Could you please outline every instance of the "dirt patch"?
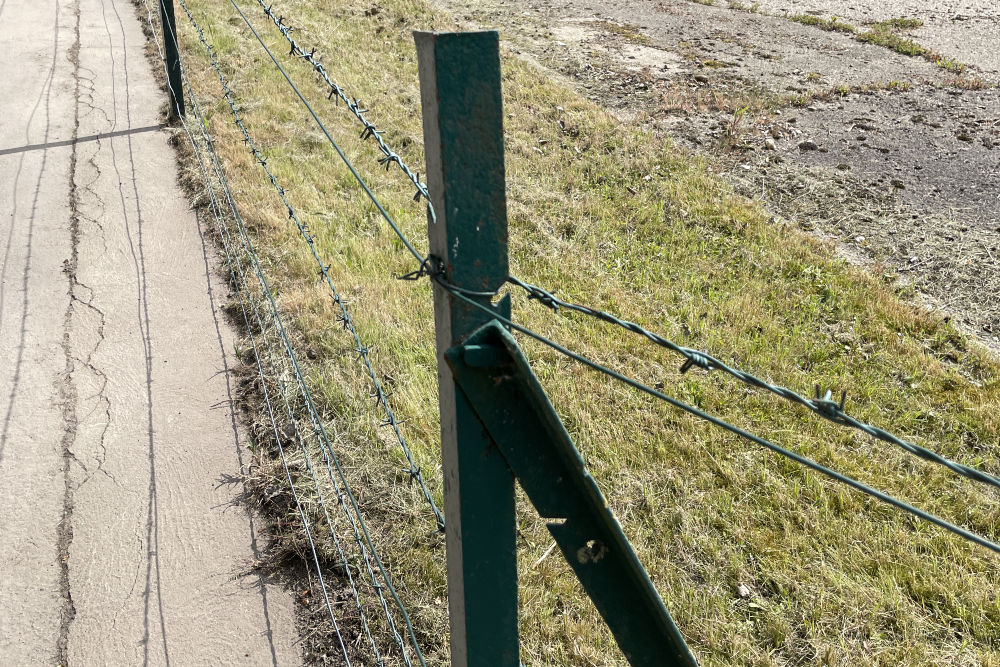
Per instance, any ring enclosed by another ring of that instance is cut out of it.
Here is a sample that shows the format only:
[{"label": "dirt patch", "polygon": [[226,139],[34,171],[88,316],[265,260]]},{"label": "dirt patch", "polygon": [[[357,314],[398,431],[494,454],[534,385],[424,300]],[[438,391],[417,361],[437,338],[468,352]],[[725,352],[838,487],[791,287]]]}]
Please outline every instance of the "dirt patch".
[{"label": "dirt patch", "polygon": [[[833,0],[804,0],[787,3],[744,3],[632,0],[612,3],[589,0],[482,0],[463,4],[442,0],[450,11],[479,26],[499,27],[511,48],[571,83],[586,96],[690,150],[711,156],[718,169],[740,192],[763,201],[776,216],[832,240],[852,260],[867,263],[906,290],[913,285],[934,306],[995,349],[1000,349],[1000,226],[1000,90],[991,83],[1000,66],[990,48],[1000,15],[982,3],[969,8],[923,5],[914,0],[885,4],[877,10],[857,9]],[[857,39],[877,21],[912,17],[881,28],[922,48],[923,55],[913,56]],[[966,65],[960,74],[950,63]]]}]

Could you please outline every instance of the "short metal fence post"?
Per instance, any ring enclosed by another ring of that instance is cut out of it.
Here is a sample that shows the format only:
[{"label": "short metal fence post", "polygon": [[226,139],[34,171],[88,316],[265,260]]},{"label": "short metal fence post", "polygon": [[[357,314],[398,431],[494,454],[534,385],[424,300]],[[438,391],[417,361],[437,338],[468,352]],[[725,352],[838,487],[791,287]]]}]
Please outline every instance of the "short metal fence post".
[{"label": "short metal fence post", "polygon": [[[429,221],[429,248],[443,278],[486,306],[492,302],[488,294],[501,288],[508,275],[507,230],[499,44],[496,31],[463,33],[415,33],[419,65],[428,187],[437,222]],[[517,667],[519,663],[515,501],[512,474],[457,386],[443,354],[493,318],[434,284],[445,502],[452,664],[458,667]],[[509,313],[509,299],[497,306]]]},{"label": "short metal fence post", "polygon": [[168,115],[175,119],[178,115],[183,116],[185,112],[179,53],[174,11],[173,0],[160,0],[161,20],[163,35],[168,83],[169,106]]}]

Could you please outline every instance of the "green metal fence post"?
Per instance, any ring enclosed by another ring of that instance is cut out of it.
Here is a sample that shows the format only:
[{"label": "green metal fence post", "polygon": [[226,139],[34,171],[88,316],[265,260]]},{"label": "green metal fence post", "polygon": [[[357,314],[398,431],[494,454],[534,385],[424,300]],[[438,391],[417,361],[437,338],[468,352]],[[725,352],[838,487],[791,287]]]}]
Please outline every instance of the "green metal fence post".
[{"label": "green metal fence post", "polygon": [[[464,33],[414,33],[418,57],[427,169],[427,183],[437,222],[429,221],[429,249],[449,283],[472,292],[493,292],[503,285],[508,275],[507,227],[498,33],[493,31]],[[452,664],[458,667],[515,667],[519,666],[515,511],[513,475],[456,385],[443,354],[491,319],[489,315],[459,300],[435,284],[434,289],[444,479]],[[497,306],[509,316],[509,298]],[[490,296],[471,297],[490,305]]]},{"label": "green metal fence post", "polygon": [[181,73],[174,12],[173,0],[160,0],[161,20],[165,50],[164,54],[167,68],[169,104],[168,115],[174,118],[185,113]]}]

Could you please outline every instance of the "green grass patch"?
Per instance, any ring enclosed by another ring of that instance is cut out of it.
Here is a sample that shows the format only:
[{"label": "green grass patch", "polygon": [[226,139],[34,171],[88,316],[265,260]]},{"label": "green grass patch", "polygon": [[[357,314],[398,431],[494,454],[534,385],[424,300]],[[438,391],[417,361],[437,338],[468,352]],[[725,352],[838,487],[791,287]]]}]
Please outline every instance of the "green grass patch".
[{"label": "green grass patch", "polygon": [[[511,265],[516,275],[615,313],[806,394],[816,385],[847,391],[850,413],[956,459],[1000,471],[1000,367],[940,318],[904,302],[877,272],[863,272],[839,259],[831,246],[770,220],[762,208],[735,195],[715,176],[713,166],[604,111],[516,56],[503,54],[503,72]],[[996,557],[582,368],[529,341],[522,341],[531,362],[691,646],[706,665],[831,664],[997,664],[1000,659],[1000,570]],[[192,0],[191,7],[216,46],[245,121],[268,155],[268,162],[311,230],[378,369],[435,498],[442,500],[433,316],[429,285],[396,280],[415,266],[351,178],[227,3]],[[234,128],[206,58],[184,21],[178,20],[184,57],[233,187],[349,478],[367,515],[373,537],[409,611],[431,665],[449,664],[444,546],[419,495],[402,472],[398,446],[386,436],[362,368],[285,210]],[[554,314],[516,295],[514,319],[620,371],[993,539],[1000,538],[998,495],[857,433],[842,430],[718,374],[680,373],[676,356],[596,321]],[[332,78],[363,103],[391,146],[416,170],[423,171],[420,100],[412,29],[457,30],[457,23],[418,0],[361,1],[281,0],[274,10],[289,18],[303,46],[316,46]],[[558,552],[539,560],[552,544],[543,522],[522,499],[519,505],[522,660],[527,665],[625,665],[625,659]],[[332,102],[301,60],[282,56],[286,67],[398,223],[420,248],[426,248],[426,217],[403,176],[378,164],[374,144],[360,140],[358,123]],[[283,483],[262,435],[256,443],[263,489],[280,489]],[[286,540],[298,519],[277,491],[272,534]],[[251,16],[277,54],[288,48],[255,6]],[[330,536],[319,533],[322,551],[331,553]],[[341,581],[344,571],[330,567],[330,581]],[[320,512],[304,485],[309,512]]]},{"label": "green grass patch", "polygon": [[786,17],[789,20],[805,25],[816,27],[824,30],[854,34],[857,30],[855,26],[842,21],[836,17],[828,18],[830,19],[808,14],[793,14]]},{"label": "green grass patch", "polygon": [[897,18],[893,18],[875,23],[874,26],[880,28],[889,29],[906,30],[915,29],[923,26],[923,21],[918,19],[899,17]]},{"label": "green grass patch", "polygon": [[869,43],[884,47],[901,54],[913,57],[918,56],[927,56],[932,52],[911,39],[894,34],[886,28],[880,28],[876,27],[868,31],[857,36],[858,41]]},{"label": "green grass patch", "polygon": [[618,36],[630,43],[641,45],[648,45],[652,43],[649,37],[641,32],[638,26],[602,20],[593,22],[594,25],[604,31]]},{"label": "green grass patch", "polygon": [[895,18],[873,24],[869,30],[856,36],[857,41],[878,45],[906,56],[923,58],[952,73],[959,74],[965,71],[966,65],[958,61],[944,56],[924,46],[909,38],[896,34],[893,30],[906,30],[922,26],[922,21],[915,19]]}]

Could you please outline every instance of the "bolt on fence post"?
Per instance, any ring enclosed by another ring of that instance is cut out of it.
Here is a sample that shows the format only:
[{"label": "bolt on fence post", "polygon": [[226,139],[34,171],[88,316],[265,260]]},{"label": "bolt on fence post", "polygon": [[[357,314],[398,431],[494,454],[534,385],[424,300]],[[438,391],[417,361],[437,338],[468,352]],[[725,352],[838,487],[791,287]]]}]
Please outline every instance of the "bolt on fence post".
[{"label": "bolt on fence post", "polygon": [[[508,277],[508,261],[500,65],[497,31],[459,33],[414,32],[419,66],[428,187],[437,222],[429,221],[429,246],[448,282],[474,292],[498,291]],[[512,474],[456,384],[443,354],[493,318],[486,313],[462,302],[434,282],[434,296],[446,517],[447,558],[452,664],[458,667],[518,667],[519,660],[515,501]],[[485,305],[492,303],[489,296],[471,296]],[[509,300],[499,305],[509,312]]]},{"label": "bolt on fence post", "polygon": [[179,115],[183,116],[185,112],[180,63],[176,30],[173,0],[160,0],[161,20],[165,52],[165,57],[168,81],[169,109],[167,114],[174,119]]}]

